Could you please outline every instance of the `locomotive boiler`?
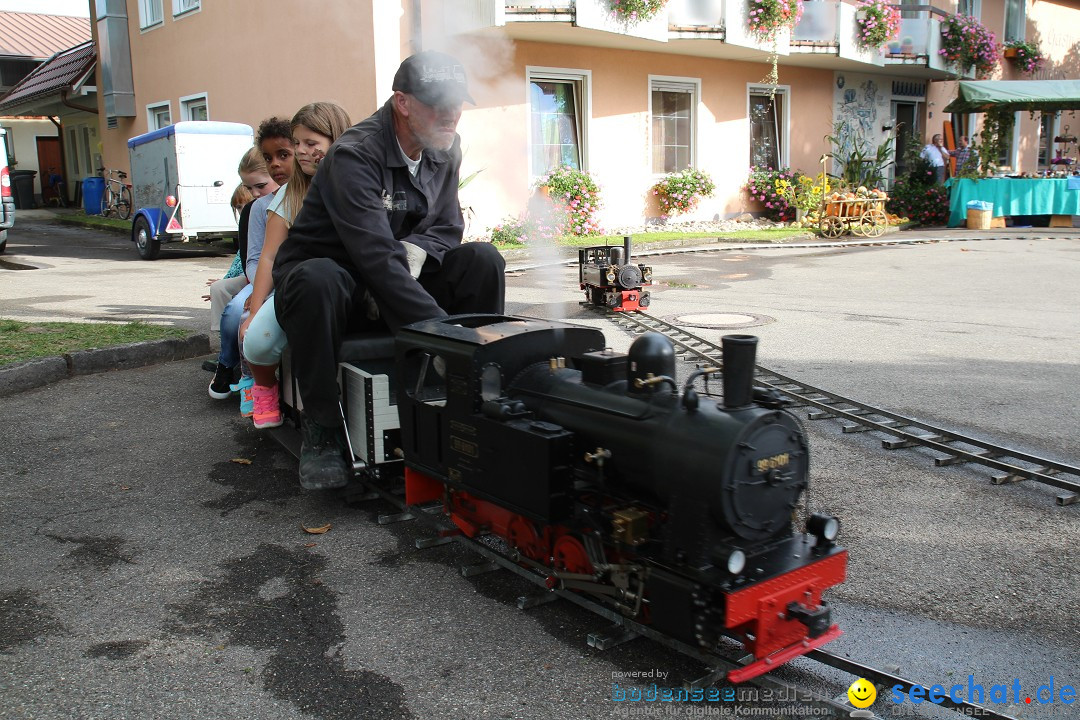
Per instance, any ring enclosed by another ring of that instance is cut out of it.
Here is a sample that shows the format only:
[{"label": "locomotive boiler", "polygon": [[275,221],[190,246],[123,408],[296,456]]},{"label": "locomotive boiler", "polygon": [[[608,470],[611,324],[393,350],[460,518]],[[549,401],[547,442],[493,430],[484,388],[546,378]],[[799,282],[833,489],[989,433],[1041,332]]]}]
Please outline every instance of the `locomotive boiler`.
[{"label": "locomotive boiler", "polygon": [[809,456],[805,433],[776,397],[754,391],[752,381],[757,338],[733,335],[724,339],[723,400],[698,388],[699,379],[714,369],[697,370],[681,387],[676,379],[675,352],[669,340],[652,332],[636,339],[627,354],[611,352],[597,329],[533,319],[494,315],[469,315],[422,322],[403,329],[396,339],[397,400],[408,503],[443,501],[444,510],[460,532],[470,537],[494,533],[503,539],[517,561],[546,576],[548,587],[577,591],[679,642],[712,652],[732,637],[754,654],[754,661],[727,676],[734,683],[759,675],[840,635],[821,593],[844,580],[847,552],[836,544],[838,520],[825,514],[812,514],[801,529],[793,521],[807,487]]}]

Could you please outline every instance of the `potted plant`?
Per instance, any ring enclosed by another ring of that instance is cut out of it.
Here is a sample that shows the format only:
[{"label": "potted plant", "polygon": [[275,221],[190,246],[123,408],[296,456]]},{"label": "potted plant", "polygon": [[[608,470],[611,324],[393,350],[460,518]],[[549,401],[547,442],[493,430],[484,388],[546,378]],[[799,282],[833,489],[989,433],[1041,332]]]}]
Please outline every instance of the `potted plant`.
[{"label": "potted plant", "polygon": [[743,188],[748,194],[750,201],[763,208],[762,215],[769,220],[789,222],[796,218],[796,210],[777,190],[777,181],[782,180],[790,182],[797,179],[798,173],[788,168],[777,170],[766,168],[751,167],[749,177]]},{"label": "potted plant", "polygon": [[987,77],[992,73],[998,62],[998,44],[995,35],[973,17],[965,15],[953,15],[941,25],[942,47],[938,52],[957,68],[958,72],[962,72],[969,67],[974,67],[976,77],[982,79]]},{"label": "potted plant", "polygon": [[[901,25],[901,16],[897,6],[883,0],[861,0],[858,5],[856,20],[858,27],[857,44],[864,49],[875,49],[880,48],[896,38],[899,33]],[[897,52],[900,44],[897,42]]]},{"label": "potted plant", "polygon": [[1019,70],[1026,75],[1034,75],[1042,66],[1045,62],[1045,57],[1036,43],[1019,40],[1006,42],[1003,56],[1011,59]]},{"label": "potted plant", "polygon": [[554,210],[551,220],[555,228],[555,235],[568,234],[578,236],[594,235],[599,233],[599,226],[594,217],[600,206],[599,187],[588,173],[568,166],[562,166],[541,177],[536,184],[537,190],[549,200]]},{"label": "potted plant", "polygon": [[712,197],[715,190],[715,185],[708,173],[692,168],[669,174],[652,186],[651,193],[657,198],[660,211],[664,217],[687,212],[695,208],[703,197]]},{"label": "potted plant", "polygon": [[618,21],[628,25],[632,25],[649,20],[665,8],[668,0],[610,0],[611,10]]},{"label": "potted plant", "polygon": [[749,30],[758,39],[764,41],[775,41],[778,33],[784,28],[793,28],[799,21],[803,12],[803,0],[749,0],[748,23]]}]

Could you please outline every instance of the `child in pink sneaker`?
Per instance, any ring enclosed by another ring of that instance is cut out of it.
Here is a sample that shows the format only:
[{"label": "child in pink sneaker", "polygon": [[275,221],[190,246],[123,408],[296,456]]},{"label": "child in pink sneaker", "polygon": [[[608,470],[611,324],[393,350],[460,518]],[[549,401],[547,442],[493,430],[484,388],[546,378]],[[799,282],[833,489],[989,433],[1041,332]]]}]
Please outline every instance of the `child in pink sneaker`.
[{"label": "child in pink sneaker", "polygon": [[254,402],[253,423],[259,429],[281,426],[283,420],[279,405],[279,387],[277,381],[277,367],[286,342],[285,336],[277,322],[273,298],[272,270],[277,251],[286,238],[293,221],[299,211],[320,159],[325,156],[333,142],[352,125],[348,115],[341,107],[329,102],[318,102],[303,106],[291,121],[294,145],[294,169],[291,180],[279,190],[267,211],[266,233],[249,303],[250,317],[241,328],[244,353],[256,382],[251,391]]}]

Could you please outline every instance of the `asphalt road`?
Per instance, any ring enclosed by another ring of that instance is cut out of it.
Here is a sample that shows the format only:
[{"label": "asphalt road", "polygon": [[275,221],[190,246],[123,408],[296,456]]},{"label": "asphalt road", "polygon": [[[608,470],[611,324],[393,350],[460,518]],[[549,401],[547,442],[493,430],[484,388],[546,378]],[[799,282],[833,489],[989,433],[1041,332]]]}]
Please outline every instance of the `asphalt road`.
[{"label": "asphalt road", "polygon": [[[457,566],[476,560],[453,545],[416,551],[417,524],[378,526],[379,502],[350,506],[335,494],[300,491],[293,458],[237,416],[231,403],[210,401],[198,359],[78,378],[0,400],[0,716],[7,718],[601,718],[653,714],[695,717],[727,706],[629,706],[610,699],[617,673],[660,670],[671,686],[706,669],[644,639],[602,653],[586,647],[585,636],[606,623],[562,602],[519,612],[513,600],[530,589],[504,572],[464,579]],[[759,362],[808,382],[1078,464],[1080,321],[1077,314],[1080,235],[1059,232],[1054,240],[1020,235],[1003,240],[835,250],[742,250],[656,258],[655,315],[751,314],[764,324],[735,330],[761,336]],[[1041,684],[1080,686],[1080,624],[1076,619],[1080,506],[1057,507],[1051,490],[1025,484],[995,488],[983,470],[936,469],[921,452],[886,453],[871,434],[843,435],[833,426],[809,424],[813,462],[811,504],[843,518],[841,538],[852,554],[848,582],[833,593],[835,617],[846,633],[832,649],[928,683],[1022,684],[1022,697],[992,707],[1020,718],[1071,718],[1077,706],[1023,702]],[[5,262],[35,266],[38,270],[0,270],[0,316],[35,319],[143,317],[202,330],[208,321],[200,296],[203,282],[228,268],[228,257],[183,256],[143,263],[125,238],[26,221],[12,231]],[[603,324],[579,311],[573,270],[549,269],[509,277],[508,311]],[[854,679],[801,661],[780,674],[836,696]],[[915,714],[916,707],[879,699],[873,708],[882,718]],[[625,349],[631,338],[605,325],[610,344]],[[333,525],[325,535],[307,535],[300,527]],[[733,330],[701,329],[710,338]]]}]

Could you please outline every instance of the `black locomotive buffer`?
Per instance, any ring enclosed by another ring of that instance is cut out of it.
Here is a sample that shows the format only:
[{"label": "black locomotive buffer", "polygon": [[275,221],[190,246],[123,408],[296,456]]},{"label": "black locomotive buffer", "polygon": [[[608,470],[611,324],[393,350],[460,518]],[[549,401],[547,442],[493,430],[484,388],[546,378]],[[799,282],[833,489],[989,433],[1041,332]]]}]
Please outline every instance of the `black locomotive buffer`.
[{"label": "black locomotive buffer", "polygon": [[649,292],[642,287],[652,285],[652,268],[643,264],[632,263],[631,236],[625,236],[623,246],[595,246],[579,249],[579,282],[586,298],[583,304],[606,308],[615,312],[627,312],[641,310],[649,307],[651,298]]}]

